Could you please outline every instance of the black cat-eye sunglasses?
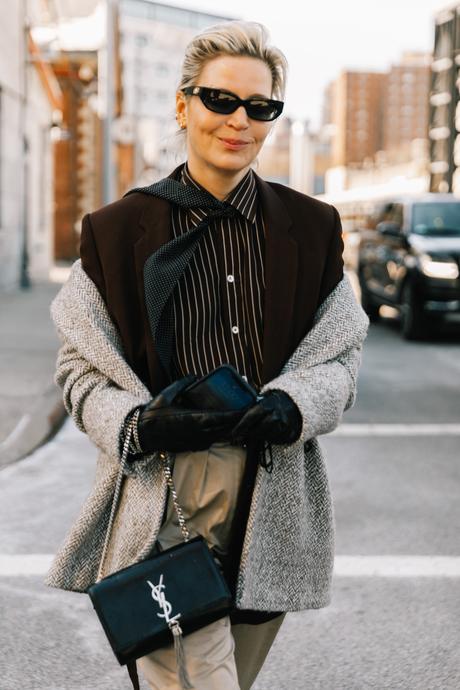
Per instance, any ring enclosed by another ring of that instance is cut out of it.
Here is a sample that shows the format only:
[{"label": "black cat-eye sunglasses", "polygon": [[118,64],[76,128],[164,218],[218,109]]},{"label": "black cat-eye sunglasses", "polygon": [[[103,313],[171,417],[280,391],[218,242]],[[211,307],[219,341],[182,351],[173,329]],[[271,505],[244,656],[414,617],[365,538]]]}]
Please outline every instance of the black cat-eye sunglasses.
[{"label": "black cat-eye sunglasses", "polygon": [[254,96],[248,99],[241,99],[235,94],[227,90],[197,86],[190,86],[180,90],[187,95],[198,95],[207,109],[220,114],[228,114],[233,113],[236,109],[242,105],[251,119],[262,121],[270,121],[275,119],[281,115],[284,106],[284,102],[261,97]]}]

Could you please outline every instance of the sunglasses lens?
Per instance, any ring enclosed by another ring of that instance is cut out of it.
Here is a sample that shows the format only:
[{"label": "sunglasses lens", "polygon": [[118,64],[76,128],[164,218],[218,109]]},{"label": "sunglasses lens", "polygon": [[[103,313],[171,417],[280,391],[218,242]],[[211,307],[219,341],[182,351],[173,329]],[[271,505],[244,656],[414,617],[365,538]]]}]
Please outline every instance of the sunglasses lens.
[{"label": "sunglasses lens", "polygon": [[[208,91],[203,91],[200,95],[204,105],[210,110],[222,114],[229,114],[235,111],[239,105],[239,101],[230,93],[216,89],[212,89]],[[263,121],[269,121],[274,119],[280,115],[282,110],[277,104],[270,100],[254,99],[247,103],[246,108],[248,116],[252,119]]]},{"label": "sunglasses lens", "polygon": [[276,118],[279,113],[276,105],[267,101],[259,101],[255,102],[251,102],[248,106],[247,111],[249,116],[253,119],[265,121],[269,121]]},{"label": "sunglasses lens", "polygon": [[230,94],[217,90],[213,90],[203,95],[203,103],[208,109],[221,114],[229,114],[236,110],[238,106],[238,101]]}]

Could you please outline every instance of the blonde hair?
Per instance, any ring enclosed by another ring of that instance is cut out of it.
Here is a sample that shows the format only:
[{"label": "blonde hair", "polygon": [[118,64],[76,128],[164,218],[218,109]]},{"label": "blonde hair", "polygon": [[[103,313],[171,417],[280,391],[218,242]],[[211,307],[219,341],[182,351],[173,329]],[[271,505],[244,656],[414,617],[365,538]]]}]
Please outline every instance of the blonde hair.
[{"label": "blonde hair", "polygon": [[187,45],[182,66],[182,76],[177,90],[195,84],[206,62],[220,55],[247,56],[258,58],[265,62],[269,68],[272,75],[272,93],[279,101],[284,99],[288,66],[287,59],[281,50],[268,44],[269,34],[267,28],[261,23],[248,21],[234,20],[208,27],[194,37],[191,42]]},{"label": "blonde hair", "polygon": [[[285,93],[288,68],[288,63],[283,51],[269,44],[269,32],[263,24],[257,22],[237,20],[231,20],[226,22],[213,25],[206,28],[194,37],[186,47],[182,68],[181,78],[177,90],[196,84],[204,65],[209,61],[221,55],[240,56],[248,56],[261,59],[269,67],[272,77],[272,97],[283,101]],[[177,135],[186,139],[186,129],[179,129]]]}]

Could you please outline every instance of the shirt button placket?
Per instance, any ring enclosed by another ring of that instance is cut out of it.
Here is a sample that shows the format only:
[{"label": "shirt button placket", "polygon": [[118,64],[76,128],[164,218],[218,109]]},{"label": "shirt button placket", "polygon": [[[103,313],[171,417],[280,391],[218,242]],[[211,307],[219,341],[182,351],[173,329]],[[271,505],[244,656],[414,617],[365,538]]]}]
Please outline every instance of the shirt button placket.
[{"label": "shirt button placket", "polygon": [[[233,274],[228,274],[227,277],[227,281],[230,283],[234,283],[235,279]],[[233,327],[232,325],[232,333],[235,334],[235,335],[239,333],[239,329],[238,326],[234,325]]]}]

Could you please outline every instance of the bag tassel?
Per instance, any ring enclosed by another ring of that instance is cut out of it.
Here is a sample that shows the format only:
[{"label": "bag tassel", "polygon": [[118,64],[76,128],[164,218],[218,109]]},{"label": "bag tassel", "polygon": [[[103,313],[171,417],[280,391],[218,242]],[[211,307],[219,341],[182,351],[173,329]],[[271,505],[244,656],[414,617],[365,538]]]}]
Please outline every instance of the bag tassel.
[{"label": "bag tassel", "polygon": [[194,687],[189,678],[186,666],[185,649],[184,650],[182,631],[180,626],[176,620],[174,623],[170,624],[170,628],[173,634],[178,676],[181,687],[184,690],[193,690]]}]

